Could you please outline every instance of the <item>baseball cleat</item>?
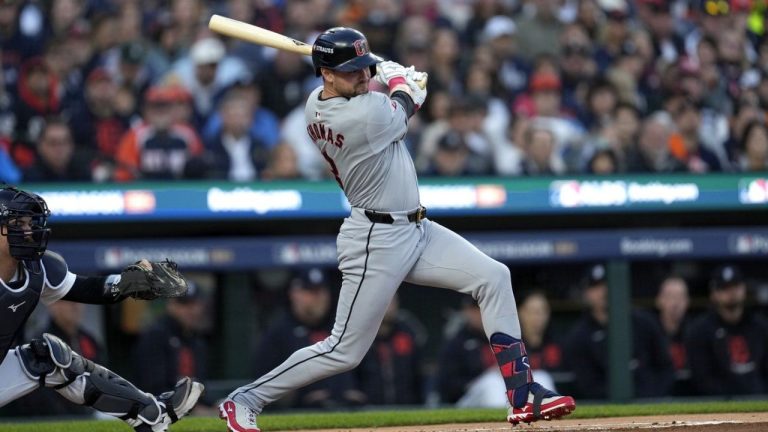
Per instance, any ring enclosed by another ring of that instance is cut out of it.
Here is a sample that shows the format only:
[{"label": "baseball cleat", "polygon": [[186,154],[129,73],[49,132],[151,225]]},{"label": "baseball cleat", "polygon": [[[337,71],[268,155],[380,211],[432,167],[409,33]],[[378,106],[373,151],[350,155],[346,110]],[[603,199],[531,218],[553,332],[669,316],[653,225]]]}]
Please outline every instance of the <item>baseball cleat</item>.
[{"label": "baseball cleat", "polygon": [[569,396],[563,396],[555,393],[534,382],[530,384],[530,388],[527,402],[523,407],[517,408],[515,407],[509,408],[507,419],[512,425],[516,425],[521,422],[530,423],[539,420],[550,420],[559,418],[567,415],[574,411],[576,406],[574,399]]},{"label": "baseball cleat", "polygon": [[156,397],[162,411],[160,419],[156,424],[150,425],[145,423],[140,425],[135,428],[135,432],[164,432],[168,430],[169,425],[175,423],[190,412],[195,405],[202,394],[204,388],[203,384],[194,381],[188,377],[184,377],[178,381],[173,390],[163,393]]},{"label": "baseball cleat", "polygon": [[228,429],[231,432],[260,432],[256,422],[256,411],[246,406],[236,403],[230,399],[226,399],[219,407],[219,414],[220,418],[226,420]]}]

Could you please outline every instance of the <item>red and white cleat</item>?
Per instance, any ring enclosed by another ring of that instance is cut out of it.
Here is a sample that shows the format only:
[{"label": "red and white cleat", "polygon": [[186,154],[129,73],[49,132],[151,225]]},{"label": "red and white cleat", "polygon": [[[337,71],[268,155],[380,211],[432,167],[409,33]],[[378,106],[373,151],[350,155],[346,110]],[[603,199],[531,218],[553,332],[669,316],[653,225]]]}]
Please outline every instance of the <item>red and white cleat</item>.
[{"label": "red and white cleat", "polygon": [[509,408],[507,419],[512,425],[516,425],[521,422],[528,423],[540,420],[550,420],[559,418],[567,415],[574,411],[576,407],[575,401],[572,397],[559,395],[545,388],[537,383],[532,383],[530,389],[527,402],[523,407],[517,408]]},{"label": "red and white cleat", "polygon": [[219,407],[219,414],[220,418],[226,420],[228,429],[231,432],[260,432],[256,422],[257,413],[254,410],[246,406],[236,403],[230,399],[226,399]]}]

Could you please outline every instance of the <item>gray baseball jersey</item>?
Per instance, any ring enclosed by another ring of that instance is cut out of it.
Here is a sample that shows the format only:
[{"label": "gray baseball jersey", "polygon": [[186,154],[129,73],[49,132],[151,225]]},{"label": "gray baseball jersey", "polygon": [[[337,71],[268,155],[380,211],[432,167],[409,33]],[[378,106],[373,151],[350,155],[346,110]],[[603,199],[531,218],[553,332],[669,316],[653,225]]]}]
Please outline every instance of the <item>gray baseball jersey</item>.
[{"label": "gray baseball jersey", "polygon": [[420,205],[416,171],[412,160],[402,139],[407,131],[407,117],[403,107],[382,93],[372,92],[349,99],[338,97],[320,100],[321,86],[310,94],[305,110],[307,132],[330,165],[332,171],[353,207],[382,211],[414,210]]},{"label": "gray baseball jersey", "polygon": [[[352,206],[351,214],[344,221],[337,239],[338,265],[343,277],[333,330],[327,339],[293,353],[285,362],[252,383],[236,389],[229,396],[233,401],[249,406],[259,414],[263,407],[289,392],[326,377],[354,368],[364,357],[375,337],[386,310],[402,281],[424,285],[451,289],[474,296],[480,307],[485,331],[488,336],[498,332],[520,338],[520,330],[509,270],[505,265],[490,258],[457,234],[433,221],[408,217],[419,205],[418,185],[413,163],[402,140],[407,128],[407,115],[401,104],[380,93],[369,93],[349,99],[338,97],[320,101],[320,88],[310,94],[305,110],[308,133],[322,153]],[[387,222],[371,220],[365,210],[388,212]]]}]

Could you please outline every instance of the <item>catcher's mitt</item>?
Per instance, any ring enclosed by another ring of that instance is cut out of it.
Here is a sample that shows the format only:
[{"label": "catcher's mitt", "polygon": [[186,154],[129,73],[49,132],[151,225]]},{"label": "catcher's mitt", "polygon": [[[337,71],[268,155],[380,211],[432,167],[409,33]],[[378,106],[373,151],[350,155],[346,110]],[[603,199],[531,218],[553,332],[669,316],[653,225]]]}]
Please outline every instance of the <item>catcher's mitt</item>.
[{"label": "catcher's mitt", "polygon": [[167,259],[161,262],[151,262],[143,260],[128,266],[122,270],[120,280],[117,285],[121,296],[147,300],[162,298],[179,297],[185,295],[187,291],[187,282],[179,271],[176,263]]}]

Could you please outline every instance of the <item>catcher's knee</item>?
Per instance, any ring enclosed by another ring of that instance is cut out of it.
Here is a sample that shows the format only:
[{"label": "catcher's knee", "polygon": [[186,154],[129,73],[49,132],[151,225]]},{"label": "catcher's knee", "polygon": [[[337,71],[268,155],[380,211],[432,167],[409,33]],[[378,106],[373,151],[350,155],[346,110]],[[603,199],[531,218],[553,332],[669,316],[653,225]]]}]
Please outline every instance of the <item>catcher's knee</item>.
[{"label": "catcher's knee", "polygon": [[[75,376],[82,372],[76,373],[70,370],[73,366],[73,361],[77,356],[66,343],[59,338],[45,332],[41,338],[34,339],[28,343],[20,346],[15,349],[23,370],[28,377],[39,382],[39,386],[49,386],[58,385],[53,378],[57,373],[62,373],[66,378],[65,382],[71,378],[73,381]],[[79,360],[74,368],[80,367]]]}]

